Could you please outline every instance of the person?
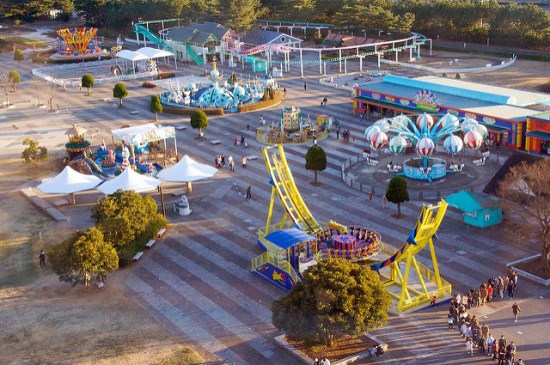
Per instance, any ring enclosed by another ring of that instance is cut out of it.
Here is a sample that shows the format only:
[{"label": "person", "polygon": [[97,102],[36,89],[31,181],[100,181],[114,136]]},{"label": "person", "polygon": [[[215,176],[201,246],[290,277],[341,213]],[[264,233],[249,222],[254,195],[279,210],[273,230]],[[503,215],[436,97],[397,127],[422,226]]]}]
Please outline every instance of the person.
[{"label": "person", "polygon": [[518,316],[521,311],[521,310],[517,302],[514,302],[513,306],[512,304],[512,309],[514,317],[514,322],[518,322],[517,321]]},{"label": "person", "polygon": [[221,165],[224,169],[226,164],[225,161],[225,156],[223,153],[221,156]]},{"label": "person", "polygon": [[318,358],[315,358],[313,364],[314,365],[319,365],[319,361]]},{"label": "person", "polygon": [[471,338],[468,338],[466,345],[467,353],[473,356],[473,342]]},{"label": "person", "polygon": [[387,207],[387,199],[385,193],[382,198],[382,205],[384,209]]},{"label": "person", "polygon": [[523,359],[518,359],[517,365],[525,365],[523,361],[521,360]]},{"label": "person", "polygon": [[232,172],[236,171],[234,169],[235,163],[233,158],[232,155],[229,155],[228,160],[230,168],[230,171]]},{"label": "person", "polygon": [[308,83],[304,82],[304,91],[308,92],[307,91],[307,84]]},{"label": "person", "polygon": [[251,197],[251,186],[249,185],[248,189],[247,187],[246,195],[246,199],[250,199]]},{"label": "person", "polygon": [[516,351],[516,347],[513,341],[512,340],[508,346],[507,345],[506,352],[506,359],[509,359],[512,364],[514,361]]},{"label": "person", "polygon": [[46,256],[44,250],[41,250],[39,256],[39,263],[40,267],[44,267],[45,266],[45,262]]},{"label": "person", "polygon": [[326,106],[327,102],[328,101],[326,97],[324,97],[321,103],[321,106]]},{"label": "person", "polygon": [[490,356],[491,356],[492,349],[495,342],[495,340],[493,336],[489,333],[485,341],[487,350],[487,355]]},{"label": "person", "polygon": [[437,297],[434,294],[431,298],[431,306],[434,307],[436,306]]},{"label": "person", "polygon": [[447,319],[448,327],[451,330],[453,330],[453,326],[454,320],[453,316],[450,312]]},{"label": "person", "polygon": [[247,157],[245,156],[243,156],[242,161],[242,168],[247,168]]},{"label": "person", "polygon": [[513,280],[509,280],[509,282],[507,286],[507,292],[508,298],[513,298],[514,294],[515,285]]},{"label": "person", "polygon": [[371,357],[376,357],[377,353],[377,349],[376,345],[373,345],[369,351],[370,358]]},{"label": "person", "polygon": [[371,191],[370,190],[368,197],[369,195],[369,200],[372,200],[373,196],[373,192]]},{"label": "person", "polygon": [[284,96],[286,96],[287,90],[285,86],[283,89]]},{"label": "person", "polygon": [[247,131],[251,130],[250,129],[250,125],[248,123],[246,129],[247,127]]}]

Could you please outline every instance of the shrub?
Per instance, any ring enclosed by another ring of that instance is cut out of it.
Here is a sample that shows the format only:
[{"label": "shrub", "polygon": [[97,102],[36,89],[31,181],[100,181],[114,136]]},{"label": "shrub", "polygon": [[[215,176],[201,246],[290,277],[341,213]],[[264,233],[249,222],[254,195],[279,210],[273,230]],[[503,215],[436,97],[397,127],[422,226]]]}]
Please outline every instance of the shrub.
[{"label": "shrub", "polygon": [[156,84],[150,81],[145,81],[144,83],[143,81],[142,87],[147,88],[156,88],[157,86]]},{"label": "shrub", "polygon": [[175,73],[173,72],[165,72],[158,74],[157,79],[164,79],[171,78],[175,77]]},{"label": "shrub", "polygon": [[457,73],[456,72],[455,79],[461,79],[461,77],[459,73]]},{"label": "shrub", "polygon": [[[171,114],[176,115],[190,115],[199,108],[191,108],[175,107],[163,104],[163,113]],[[203,108],[202,110],[206,115],[211,116],[223,116],[224,112],[223,108]]]}]

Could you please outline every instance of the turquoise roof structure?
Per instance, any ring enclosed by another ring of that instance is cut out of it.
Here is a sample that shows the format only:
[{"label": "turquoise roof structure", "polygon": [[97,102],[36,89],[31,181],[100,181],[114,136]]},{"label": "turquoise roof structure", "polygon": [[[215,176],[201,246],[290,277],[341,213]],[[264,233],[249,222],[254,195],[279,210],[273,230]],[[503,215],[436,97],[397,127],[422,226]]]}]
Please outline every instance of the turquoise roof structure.
[{"label": "turquoise roof structure", "polygon": [[492,197],[466,191],[465,190],[449,195],[445,200],[449,205],[453,207],[461,210],[466,213],[470,213],[476,211],[488,208],[497,207],[499,206],[497,199]]}]

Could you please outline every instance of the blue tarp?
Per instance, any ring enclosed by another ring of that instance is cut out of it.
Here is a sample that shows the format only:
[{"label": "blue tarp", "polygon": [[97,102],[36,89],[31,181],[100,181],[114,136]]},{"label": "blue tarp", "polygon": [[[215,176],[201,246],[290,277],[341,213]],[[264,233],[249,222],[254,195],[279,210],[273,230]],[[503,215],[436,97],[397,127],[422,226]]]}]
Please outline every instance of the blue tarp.
[{"label": "blue tarp", "polygon": [[285,229],[273,232],[264,237],[269,241],[275,245],[283,249],[287,249],[292,246],[298,243],[306,241],[316,240],[316,238],[312,236],[301,230],[294,228]]}]

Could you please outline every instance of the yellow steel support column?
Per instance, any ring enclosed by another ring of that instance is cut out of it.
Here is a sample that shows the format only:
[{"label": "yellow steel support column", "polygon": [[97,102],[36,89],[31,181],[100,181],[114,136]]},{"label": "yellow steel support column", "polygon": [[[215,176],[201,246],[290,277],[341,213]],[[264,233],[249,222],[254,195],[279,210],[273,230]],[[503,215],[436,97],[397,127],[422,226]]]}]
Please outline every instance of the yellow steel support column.
[{"label": "yellow steel support column", "polygon": [[273,186],[272,190],[270,202],[269,207],[267,220],[264,234],[267,235],[269,232],[274,204],[275,200],[276,189]]},{"label": "yellow steel support column", "polygon": [[437,260],[433,243],[433,241],[430,237],[429,242],[430,252],[432,260],[435,276],[437,285],[441,295],[443,295],[443,292],[442,283],[439,271]]},{"label": "yellow steel support column", "polygon": [[402,282],[402,289],[401,294],[398,305],[398,309],[403,307],[405,294],[407,294],[407,295],[409,299],[408,287],[407,289],[409,274],[412,260],[412,256],[410,252],[408,252],[407,255],[405,273],[404,278]]},{"label": "yellow steel support column", "polygon": [[415,257],[413,255],[412,262],[416,271],[421,285],[424,291],[424,294],[428,295],[428,291],[426,286],[421,272],[419,266]]}]

